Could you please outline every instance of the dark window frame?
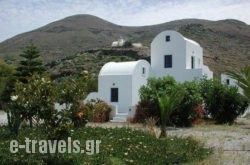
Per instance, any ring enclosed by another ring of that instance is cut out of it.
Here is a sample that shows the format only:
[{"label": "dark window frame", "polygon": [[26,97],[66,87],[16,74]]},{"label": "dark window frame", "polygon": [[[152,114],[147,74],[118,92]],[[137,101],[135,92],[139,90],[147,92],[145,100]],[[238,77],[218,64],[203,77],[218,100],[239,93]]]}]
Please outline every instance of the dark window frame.
[{"label": "dark window frame", "polygon": [[144,67],[142,67],[142,75],[145,75],[146,73],[146,68]]},{"label": "dark window frame", "polygon": [[165,41],[168,42],[170,41],[170,35],[168,35],[165,37]]},{"label": "dark window frame", "polygon": [[194,69],[195,67],[195,57],[193,56],[191,56],[191,69]]},{"label": "dark window frame", "polygon": [[117,88],[111,88],[110,91],[110,98],[111,102],[118,102],[119,100],[119,89]]},{"label": "dark window frame", "polygon": [[164,58],[164,68],[172,68],[173,66],[173,60],[172,55],[165,55]]}]

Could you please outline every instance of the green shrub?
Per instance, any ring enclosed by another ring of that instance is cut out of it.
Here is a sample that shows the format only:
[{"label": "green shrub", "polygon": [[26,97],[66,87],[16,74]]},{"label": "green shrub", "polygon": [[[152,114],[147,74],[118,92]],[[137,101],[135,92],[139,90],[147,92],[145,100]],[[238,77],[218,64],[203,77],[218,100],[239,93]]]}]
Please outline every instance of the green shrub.
[{"label": "green shrub", "polygon": [[199,121],[202,116],[201,114],[202,112],[202,98],[200,92],[200,85],[196,82],[186,82],[182,84],[178,84],[172,77],[168,76],[161,78],[150,78],[147,85],[142,87],[140,90],[140,96],[141,100],[138,104],[136,109],[136,113],[133,121],[143,122],[147,118],[152,117],[156,118],[160,118],[160,110],[158,105],[157,94],[162,95],[171,93],[174,89],[179,88],[183,89],[184,96],[182,101],[179,105],[177,109],[173,112],[170,118],[170,123],[168,122],[167,124],[173,124],[177,126],[191,126],[195,122]]},{"label": "green shrub", "polygon": [[184,97],[179,107],[176,111],[174,111],[171,117],[171,119],[172,123],[178,126],[192,126],[192,124],[197,123],[201,120],[203,112],[203,107],[201,106],[202,102],[202,97],[200,93],[200,87],[198,83],[194,81],[190,82],[185,82],[182,84],[181,85],[184,91]]},{"label": "green shrub", "polygon": [[200,83],[202,91],[202,95],[204,100],[205,106],[205,115],[207,116],[211,116],[216,122],[221,124],[224,123],[232,124],[238,116],[243,114],[245,111],[248,105],[246,97],[245,97],[238,93],[238,91],[237,87],[231,86],[226,85],[217,80],[208,80],[202,79]]},{"label": "green shrub", "polygon": [[86,114],[88,120],[94,122],[105,122],[109,121],[109,114],[111,111],[112,110],[110,106],[105,102],[101,100],[91,100],[85,104],[81,104],[81,108],[84,114]]},{"label": "green shrub", "polygon": [[136,112],[133,119],[132,118],[132,122],[141,122],[139,123],[146,121],[144,120],[151,117],[155,118],[159,118],[160,114],[159,107],[157,103],[152,101],[143,100],[139,102],[136,106]]}]

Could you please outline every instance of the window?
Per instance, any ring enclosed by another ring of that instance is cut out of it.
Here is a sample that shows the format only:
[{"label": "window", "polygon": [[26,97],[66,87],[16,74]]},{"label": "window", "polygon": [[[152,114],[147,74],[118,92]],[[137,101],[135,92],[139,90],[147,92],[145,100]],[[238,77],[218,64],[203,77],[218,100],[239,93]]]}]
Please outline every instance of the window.
[{"label": "window", "polygon": [[191,56],[191,69],[194,69],[195,67],[195,57],[193,56]]},{"label": "window", "polygon": [[226,84],[229,85],[230,85],[230,80],[228,79],[226,79]]},{"label": "window", "polygon": [[111,88],[111,102],[118,102],[118,88]]},{"label": "window", "polygon": [[143,76],[146,72],[146,68],[144,66],[142,69],[142,74]]},{"label": "window", "polygon": [[172,68],[172,55],[165,55],[164,58],[164,67],[167,68]]},{"label": "window", "polygon": [[166,37],[166,42],[169,42],[170,40],[170,36],[168,34]]}]

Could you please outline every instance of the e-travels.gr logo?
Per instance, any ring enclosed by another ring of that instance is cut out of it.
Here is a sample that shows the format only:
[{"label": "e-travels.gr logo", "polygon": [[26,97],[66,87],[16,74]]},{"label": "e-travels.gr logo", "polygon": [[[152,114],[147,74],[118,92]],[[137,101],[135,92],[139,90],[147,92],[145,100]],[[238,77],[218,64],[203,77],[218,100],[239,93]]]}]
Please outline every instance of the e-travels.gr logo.
[{"label": "e-travels.gr logo", "polygon": [[37,153],[35,152],[44,153],[56,153],[56,151],[59,153],[85,153],[88,155],[98,154],[100,152],[99,149],[101,142],[101,140],[86,140],[85,145],[85,149],[80,148],[81,144],[79,140],[74,140],[72,141],[71,137],[68,137],[67,141],[65,140],[38,140],[40,141],[35,140],[31,140],[28,138],[25,139],[25,144],[19,144],[17,140],[11,140],[10,143],[10,152],[12,153],[16,153],[21,149],[25,149],[27,154],[28,153]]}]

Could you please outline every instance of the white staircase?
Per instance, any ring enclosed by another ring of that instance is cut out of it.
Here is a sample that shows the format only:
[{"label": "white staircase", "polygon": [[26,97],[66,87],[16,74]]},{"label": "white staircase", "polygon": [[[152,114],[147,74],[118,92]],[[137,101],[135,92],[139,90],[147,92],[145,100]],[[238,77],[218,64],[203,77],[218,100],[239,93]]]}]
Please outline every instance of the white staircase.
[{"label": "white staircase", "polygon": [[126,122],[127,120],[128,113],[116,113],[116,114],[113,118],[113,119],[109,121],[113,122]]}]

